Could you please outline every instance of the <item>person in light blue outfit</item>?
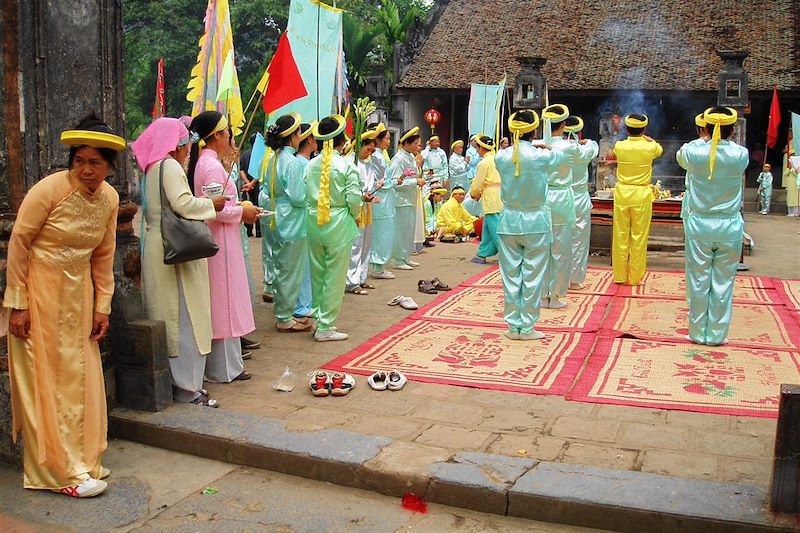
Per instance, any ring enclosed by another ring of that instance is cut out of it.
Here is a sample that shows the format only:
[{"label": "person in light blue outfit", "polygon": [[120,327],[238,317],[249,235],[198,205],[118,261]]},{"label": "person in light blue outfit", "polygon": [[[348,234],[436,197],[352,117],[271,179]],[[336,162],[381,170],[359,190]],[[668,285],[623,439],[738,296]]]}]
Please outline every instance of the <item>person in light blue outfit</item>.
[{"label": "person in light blue outfit", "polygon": [[414,248],[415,231],[417,222],[417,210],[420,199],[419,188],[425,186],[425,181],[419,174],[418,158],[420,150],[420,142],[419,127],[414,127],[404,133],[399,139],[400,147],[393,157],[386,171],[385,181],[394,180],[395,184],[395,235],[393,253],[396,268],[400,270],[411,270],[419,264],[410,259],[411,252]]},{"label": "person in light blue outfit", "polygon": [[280,117],[267,129],[266,142],[272,151],[267,162],[264,186],[268,190],[273,213],[269,227],[273,242],[273,258],[276,275],[274,290],[274,310],[277,331],[283,333],[309,331],[313,325],[309,322],[295,319],[294,315],[302,283],[308,251],[306,236],[306,187],[304,177],[304,167],[295,155],[301,139],[301,116],[295,112]]},{"label": "person in light blue outfit", "polygon": [[[261,241],[262,257],[263,279],[262,300],[268,303],[273,302],[274,298],[273,290],[273,286],[275,279],[275,271],[273,263],[273,247],[272,236],[269,228],[272,216],[265,216],[260,218],[257,223],[261,225]],[[257,200],[258,207],[265,210],[269,210],[271,206],[271,201],[269,196],[269,192],[264,185],[267,159],[267,153],[264,157],[259,168],[259,176],[260,188]],[[264,142],[259,139],[257,142]]]},{"label": "person in light blue outfit", "polygon": [[733,286],[741,251],[744,228],[744,222],[740,212],[740,204],[742,197],[742,177],[749,161],[748,150],[730,140],[738,117],[736,110],[719,106],[706,110],[704,116],[709,129],[713,128],[711,142],[684,144],[676,154],[677,163],[687,171],[691,192],[685,221],[686,245],[685,273],[689,308],[689,340],[697,344],[721,345],[726,343],[732,314]]},{"label": "person in light blue outfit", "polygon": [[[575,225],[572,237],[572,260],[569,281],[569,290],[581,290],[587,274],[591,234],[591,213],[592,205],[588,189],[588,183],[589,177],[588,166],[599,153],[599,147],[596,141],[587,139],[584,144],[578,144],[578,154],[570,165],[572,178],[571,183],[575,204]],[[579,116],[570,116],[565,122],[565,131],[568,136],[576,137],[583,129],[584,123]]]},{"label": "person in light blue outfit", "polygon": [[578,153],[578,142],[562,138],[569,113],[567,106],[560,104],[552,104],[543,110],[542,117],[547,119],[544,127],[549,129],[552,135],[551,150],[563,152],[566,156],[562,164],[551,171],[548,180],[548,196],[547,203],[551,210],[553,236],[550,249],[550,256],[546,275],[547,293],[542,303],[544,308],[560,309],[569,305],[562,298],[567,294],[571,274],[572,260],[572,236],[576,218],[575,201],[572,185],[571,165],[573,165]]},{"label": "person in light blue outfit", "polygon": [[759,203],[760,205],[759,213],[763,215],[769,214],[773,188],[773,177],[771,173],[771,165],[767,164],[764,164],[761,172],[757,178]]},{"label": "person in light blue outfit", "polygon": [[[439,187],[447,187],[449,178],[448,173],[448,157],[445,151],[441,147],[441,141],[438,135],[433,135],[428,142],[428,148],[424,151],[423,168],[423,176],[428,186],[432,183],[438,183]],[[429,191],[422,191],[426,193]]]},{"label": "person in light blue outfit", "polygon": [[370,261],[372,268],[372,277],[376,279],[394,279],[395,275],[384,268],[392,257],[395,237],[395,216],[396,212],[395,203],[396,194],[395,189],[396,181],[386,174],[386,170],[390,161],[387,150],[391,141],[390,134],[383,123],[373,123],[368,126],[368,130],[378,131],[375,141],[375,150],[369,162],[373,165],[376,182],[383,180],[382,186],[375,190],[373,196],[380,200],[372,206],[372,243],[370,253]]},{"label": "person in light blue outfit", "polygon": [[471,180],[471,168],[469,162],[463,155],[464,149],[464,142],[461,140],[457,140],[450,145],[452,151],[449,158],[448,167],[449,177],[448,188],[451,193],[456,186],[468,191]]},{"label": "person in light blue outfit", "polygon": [[478,145],[476,141],[476,135],[472,135],[470,138],[470,145],[467,149],[465,157],[468,161],[471,172],[471,175],[473,178],[477,171],[477,167],[482,158],[478,150]]},{"label": "person in light blue outfit", "polygon": [[[301,285],[296,307],[292,317],[301,322],[306,321],[313,316],[311,279],[309,254],[305,255],[305,273]],[[318,146],[317,142],[312,133],[313,124],[302,123],[299,129],[301,133],[300,142],[296,156],[304,171],[310,160],[316,151]]]},{"label": "person in light blue outfit", "polygon": [[543,334],[534,329],[539,318],[542,296],[546,289],[545,276],[552,234],[550,209],[547,205],[548,189],[548,175],[566,162],[566,156],[561,152],[534,146],[531,141],[540,119],[533,110],[522,110],[511,115],[507,121],[514,140],[514,145],[500,151],[495,158],[496,167],[501,176],[501,196],[504,207],[499,216],[497,231],[500,245],[499,261],[504,293],[504,317],[509,329],[505,336],[513,340],[533,340],[543,338]]}]

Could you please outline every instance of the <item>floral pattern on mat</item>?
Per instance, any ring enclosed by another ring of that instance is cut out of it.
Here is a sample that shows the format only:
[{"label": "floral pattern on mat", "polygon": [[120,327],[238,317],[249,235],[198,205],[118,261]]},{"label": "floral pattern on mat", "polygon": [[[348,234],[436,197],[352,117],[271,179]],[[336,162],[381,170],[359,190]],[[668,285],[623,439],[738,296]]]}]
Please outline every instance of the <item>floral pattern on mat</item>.
[{"label": "floral pattern on mat", "polygon": [[512,341],[505,337],[502,330],[475,326],[406,319],[358,348],[326,364],[323,368],[367,375],[378,369],[397,369],[413,380],[444,384],[468,386],[490,389],[542,394],[562,394],[566,392],[580,368],[595,339],[595,335],[570,332],[549,333],[545,339],[533,342]]},{"label": "floral pattern on mat", "polygon": [[[621,286],[616,295],[628,297],[643,297],[686,300],[686,285],[683,273],[659,271],[648,271],[643,280],[643,284],[635,287]],[[774,288],[773,279],[764,277],[737,275],[734,281],[734,303],[754,303],[778,305],[783,304]]]},{"label": "floral pattern on mat", "polygon": [[710,347],[684,343],[673,343],[624,338],[600,339],[595,346],[584,371],[574,388],[566,396],[568,400],[627,405],[745,416],[777,417],[780,383],[796,383],[800,381],[800,355],[797,351],[760,349],[730,346]]},{"label": "floral pattern on mat", "polygon": [[[638,298],[615,298],[611,304],[611,309],[600,335],[611,336],[629,335],[636,338],[656,340],[681,340],[688,332],[688,306],[686,301],[662,299]],[[783,306],[752,304],[735,304],[729,335],[730,344],[755,348],[774,348],[796,350],[800,347],[800,328]]]},{"label": "floral pattern on mat", "polygon": [[[507,327],[503,318],[504,302],[502,287],[478,286],[460,287],[443,299],[438,298],[413,314],[410,318],[416,319],[444,321],[462,324],[470,324],[501,328]],[[567,308],[558,310],[548,309],[541,309],[540,319],[535,328],[545,330],[598,331],[603,315],[611,297],[591,294],[570,293],[563,299],[570,304]]]},{"label": "floral pattern on mat", "polygon": [[[587,272],[585,283],[584,281],[585,288],[578,291],[570,291],[570,294],[586,294],[613,295],[617,290],[617,285],[613,283],[613,272],[609,269],[603,269],[590,267]],[[502,286],[502,279],[498,266],[494,266],[462,283],[462,285],[469,286]]]}]

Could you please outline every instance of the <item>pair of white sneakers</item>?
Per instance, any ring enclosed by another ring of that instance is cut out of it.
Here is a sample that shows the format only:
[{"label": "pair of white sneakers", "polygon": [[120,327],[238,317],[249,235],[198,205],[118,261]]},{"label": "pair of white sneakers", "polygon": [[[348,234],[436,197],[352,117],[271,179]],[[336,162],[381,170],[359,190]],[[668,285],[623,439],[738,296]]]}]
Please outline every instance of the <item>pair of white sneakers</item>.
[{"label": "pair of white sneakers", "polygon": [[368,383],[371,388],[378,391],[383,390],[400,390],[405,386],[407,379],[403,374],[395,370],[387,372],[381,371],[380,370],[373,373],[368,379]]}]

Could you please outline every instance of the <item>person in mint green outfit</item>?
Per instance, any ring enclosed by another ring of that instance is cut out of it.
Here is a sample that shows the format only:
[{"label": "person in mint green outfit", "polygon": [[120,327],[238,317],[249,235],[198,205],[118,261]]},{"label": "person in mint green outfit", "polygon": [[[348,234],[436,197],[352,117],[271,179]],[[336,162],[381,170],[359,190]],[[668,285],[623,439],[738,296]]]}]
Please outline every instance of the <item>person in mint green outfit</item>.
[{"label": "person in mint green outfit", "polygon": [[547,205],[548,175],[565,162],[566,156],[561,152],[534,146],[531,141],[540,120],[533,110],[522,110],[511,115],[507,121],[514,140],[513,146],[500,150],[495,159],[495,165],[501,177],[501,196],[504,208],[499,215],[497,231],[499,239],[499,261],[504,293],[504,317],[509,329],[505,336],[513,340],[540,340],[544,335],[534,329],[539,317],[542,297],[546,290],[545,278],[552,234],[550,210]]},{"label": "person in mint green outfit", "polygon": [[710,142],[684,144],[676,154],[677,163],[686,170],[691,192],[684,225],[686,236],[685,272],[689,310],[689,333],[687,338],[696,344],[721,345],[726,343],[732,314],[733,286],[741,251],[744,228],[744,222],[740,212],[740,204],[742,197],[742,177],[749,161],[748,150],[731,140],[738,115],[732,108],[717,106],[706,110],[704,115],[707,127],[712,134]]},{"label": "person in mint green outfit", "polygon": [[[596,141],[588,139],[578,146],[578,153],[570,165],[571,173],[571,186],[574,198],[575,212],[575,224],[572,235],[572,258],[569,281],[569,290],[581,290],[587,274],[591,234],[591,213],[592,205],[588,189],[588,182],[589,178],[588,167],[592,160],[599,152],[599,147]],[[565,122],[565,135],[575,138],[583,129],[584,123],[580,116],[569,116]]]},{"label": "person in mint green outfit", "polygon": [[[293,315],[295,320],[304,323],[308,322],[313,314],[312,303],[312,291],[310,273],[310,258],[306,252],[304,275],[299,293],[296,307]],[[298,161],[301,165],[304,171],[317,149],[317,143],[312,134],[312,128],[313,124],[302,123],[299,129],[301,134],[300,141],[296,155]]]},{"label": "person in mint green outfit", "polygon": [[321,154],[310,162],[305,171],[307,216],[306,221],[310,256],[313,302],[317,325],[314,337],[317,342],[346,340],[349,336],[335,327],[345,293],[346,275],[351,253],[352,243],[359,234],[356,220],[361,211],[363,200],[359,174],[355,166],[345,160],[339,152],[345,144],[344,130],[347,121],[340,115],[332,115],[319,122],[314,128],[314,137],[324,145]]},{"label": "person in mint green outfit", "polygon": [[274,286],[274,310],[277,331],[283,333],[309,331],[312,324],[297,321],[293,318],[304,274],[305,258],[308,254],[306,238],[306,215],[304,169],[295,154],[301,138],[301,117],[297,112],[279,117],[267,130],[266,143],[271,150],[266,166],[264,185],[270,197],[270,208],[273,212],[269,226],[273,243],[273,262],[276,274]]},{"label": "person in mint green outfit", "polygon": [[410,255],[414,248],[415,231],[417,222],[417,204],[420,199],[419,188],[425,185],[425,181],[419,174],[419,165],[422,159],[420,152],[421,144],[420,140],[419,127],[414,127],[404,133],[399,139],[400,147],[391,160],[385,176],[386,182],[390,179],[395,182],[395,230],[393,255],[395,262],[395,268],[402,270],[411,270],[420,264],[410,260]]},{"label": "person in mint green outfit", "polygon": [[395,187],[397,182],[385,174],[390,161],[387,151],[391,140],[389,132],[383,123],[373,123],[368,126],[369,130],[378,132],[375,141],[375,150],[370,160],[374,170],[377,182],[383,181],[382,186],[374,191],[373,197],[380,199],[378,203],[373,204],[372,219],[372,242],[370,254],[370,261],[373,270],[372,277],[376,279],[394,279],[395,275],[384,268],[392,257],[395,237],[396,194]]},{"label": "person in mint green outfit", "polygon": [[[271,217],[264,216],[260,218],[257,223],[261,225],[261,246],[262,256],[263,278],[262,301],[269,303],[274,301],[274,293],[273,286],[275,279],[275,271],[273,261],[273,244],[272,235],[270,231]],[[264,184],[266,168],[267,155],[265,155],[259,167],[259,177],[260,189],[257,199],[258,207],[267,210],[271,209],[271,202],[268,191]],[[259,135],[255,142],[265,142]]]}]

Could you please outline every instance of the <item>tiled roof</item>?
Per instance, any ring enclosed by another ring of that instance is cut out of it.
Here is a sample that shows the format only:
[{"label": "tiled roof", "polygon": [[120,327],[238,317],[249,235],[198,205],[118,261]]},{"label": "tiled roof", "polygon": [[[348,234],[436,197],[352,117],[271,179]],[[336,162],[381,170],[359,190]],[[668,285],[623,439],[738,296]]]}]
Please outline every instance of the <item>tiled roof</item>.
[{"label": "tiled roof", "polygon": [[398,88],[467,89],[473,81],[495,83],[506,73],[511,84],[519,69],[516,56],[541,56],[549,59],[543,70],[551,90],[599,90],[622,89],[667,90],[716,90],[722,61],[716,53],[717,49],[746,49],[751,52],[744,65],[749,75],[750,90],[769,90],[777,83],[779,90],[800,90],[800,0],[764,0],[760,2],[741,0],[543,0],[450,0],[439,20],[399,83]]}]

